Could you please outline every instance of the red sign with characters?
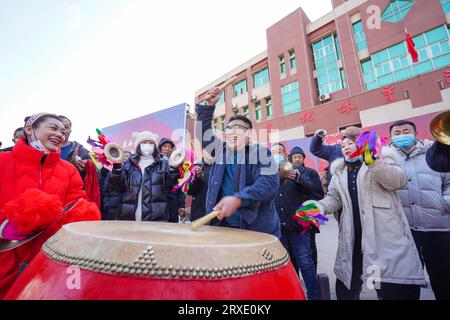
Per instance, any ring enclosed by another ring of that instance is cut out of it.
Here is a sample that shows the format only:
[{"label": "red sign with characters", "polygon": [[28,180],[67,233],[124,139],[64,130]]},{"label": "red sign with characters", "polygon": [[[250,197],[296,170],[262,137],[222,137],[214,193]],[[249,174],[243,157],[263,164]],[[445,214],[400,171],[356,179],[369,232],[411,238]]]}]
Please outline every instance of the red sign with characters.
[{"label": "red sign with characters", "polygon": [[338,110],[340,113],[344,114],[344,113],[349,114],[353,111],[351,110],[356,110],[357,108],[357,107],[352,105],[350,101],[351,100],[347,100],[344,104],[339,107]]},{"label": "red sign with characters", "polygon": [[382,92],[385,97],[386,103],[387,104],[393,103],[394,102],[393,93],[394,87],[392,86],[388,86],[384,88],[383,88]]},{"label": "red sign with characters", "polygon": [[314,116],[313,112],[307,112],[303,113],[300,117],[301,122],[305,124],[306,123],[313,122],[314,120]]},{"label": "red sign with characters", "polygon": [[450,84],[450,70],[448,70],[444,72],[444,75],[446,79],[446,83],[449,84]]}]

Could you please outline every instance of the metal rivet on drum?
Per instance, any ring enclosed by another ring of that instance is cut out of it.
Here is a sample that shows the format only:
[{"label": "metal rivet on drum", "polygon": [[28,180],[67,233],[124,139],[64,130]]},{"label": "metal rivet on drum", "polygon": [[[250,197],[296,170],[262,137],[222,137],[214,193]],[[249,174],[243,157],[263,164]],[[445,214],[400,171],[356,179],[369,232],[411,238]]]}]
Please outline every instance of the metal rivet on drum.
[{"label": "metal rivet on drum", "polygon": [[192,272],[192,277],[196,278],[198,275],[199,274],[195,271]]},{"label": "metal rivet on drum", "polygon": [[204,275],[203,271],[200,271],[198,274],[200,278],[201,276],[201,279]]},{"label": "metal rivet on drum", "polygon": [[155,265],[156,267],[157,263],[156,261],[152,261],[151,263],[154,267]]},{"label": "metal rivet on drum", "polygon": [[156,270],[152,270],[149,272],[150,276],[154,276],[156,272],[154,271]]},{"label": "metal rivet on drum", "polygon": [[160,276],[164,273],[160,270],[158,270],[157,273],[158,276]]},{"label": "metal rivet on drum", "polygon": [[145,269],[142,271],[143,276],[144,275],[148,275],[149,274],[149,270]]}]

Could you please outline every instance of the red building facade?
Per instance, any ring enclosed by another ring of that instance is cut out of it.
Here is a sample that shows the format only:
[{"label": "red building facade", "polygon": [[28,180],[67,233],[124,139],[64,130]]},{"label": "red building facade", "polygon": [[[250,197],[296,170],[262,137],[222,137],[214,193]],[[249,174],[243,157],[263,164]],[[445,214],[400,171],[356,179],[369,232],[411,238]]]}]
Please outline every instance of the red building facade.
[{"label": "red building facade", "polygon": [[[388,0],[332,0],[333,11],[312,23],[301,8],[293,12],[266,30],[267,38],[267,50],[216,80],[211,82],[196,92],[196,103],[201,102],[208,88],[219,85],[232,76],[238,77],[234,84],[226,88],[223,99],[216,107],[214,126],[220,131],[231,116],[238,113],[248,116],[255,124],[256,129],[278,130],[281,142],[312,136],[317,129],[322,128],[333,134],[350,125],[374,127],[402,119],[426,116],[450,109],[450,0],[436,0],[395,1]],[[407,50],[405,29],[413,37],[419,56],[419,62],[414,64]]]}]

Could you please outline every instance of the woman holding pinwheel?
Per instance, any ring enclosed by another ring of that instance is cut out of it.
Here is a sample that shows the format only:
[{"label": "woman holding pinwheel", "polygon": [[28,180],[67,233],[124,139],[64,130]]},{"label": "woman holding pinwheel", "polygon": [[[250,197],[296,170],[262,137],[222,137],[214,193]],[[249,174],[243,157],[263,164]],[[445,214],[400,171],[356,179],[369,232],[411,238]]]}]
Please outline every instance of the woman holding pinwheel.
[{"label": "woman holding pinwheel", "polygon": [[400,164],[401,160],[394,151],[385,147],[380,153],[381,145],[380,140],[374,132],[370,133],[366,132],[356,142],[354,137],[344,136],[341,148],[344,158],[336,160],[331,164],[330,170],[332,177],[328,193],[323,200],[313,202],[323,214],[336,214],[342,210],[341,216],[335,216],[339,224],[339,240],[334,272],[337,276],[336,289],[337,298],[341,300],[358,300],[363,284],[367,284],[369,289],[376,288],[380,299],[406,299],[411,300],[420,298],[420,286],[426,284],[422,266],[400,200],[394,192],[406,183],[406,176]]}]

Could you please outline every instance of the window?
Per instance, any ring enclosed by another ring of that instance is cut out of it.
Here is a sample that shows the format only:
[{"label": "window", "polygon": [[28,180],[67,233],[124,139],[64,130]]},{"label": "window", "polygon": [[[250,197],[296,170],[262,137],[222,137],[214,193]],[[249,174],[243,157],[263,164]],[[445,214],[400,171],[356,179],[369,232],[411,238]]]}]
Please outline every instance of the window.
[{"label": "window", "polygon": [[391,2],[384,11],[381,17],[382,22],[383,21],[392,23],[396,23],[404,19],[411,9],[414,4],[414,0],[391,0]]},{"label": "window", "polygon": [[218,104],[224,104],[225,102],[225,92],[223,91],[221,95],[220,100],[219,99]]},{"label": "window", "polygon": [[248,117],[249,113],[249,108],[248,106],[244,106],[243,109],[243,116]]},{"label": "window", "polygon": [[284,75],[286,72],[286,67],[284,55],[280,55],[282,56],[279,56],[280,64],[280,71],[281,75]]},{"label": "window", "polygon": [[289,53],[290,68],[291,70],[295,70],[297,69],[297,65],[295,56],[295,52],[294,50],[290,50]]},{"label": "window", "polygon": [[450,0],[440,0],[444,13],[449,13],[450,11]]},{"label": "window", "polygon": [[266,117],[271,117],[273,114],[272,107],[272,103],[271,98],[267,98],[265,99],[266,109]]},{"label": "window", "polygon": [[313,44],[313,50],[317,79],[317,83],[319,95],[331,93],[343,89],[344,85],[342,77],[343,71],[339,69],[340,52],[338,38],[334,35],[330,35],[318,41]]},{"label": "window", "polygon": [[237,83],[233,86],[234,90],[234,97],[242,95],[247,92],[247,80],[245,79]]},{"label": "window", "polygon": [[416,36],[413,38],[419,55],[419,63],[413,63],[407,49],[405,41],[371,55],[371,59],[362,63],[362,68],[366,90],[370,90],[411,78],[418,75],[440,69],[450,65],[450,51],[449,32],[447,26],[442,26]]},{"label": "window", "polygon": [[367,44],[364,30],[362,21],[359,21],[355,23],[354,22],[353,27],[354,34],[357,50],[357,51],[361,51],[368,48]]},{"label": "window", "polygon": [[283,87],[282,86],[281,90],[283,109],[283,114],[288,114],[300,111],[301,109],[300,94],[299,90],[298,81],[295,81]]},{"label": "window", "polygon": [[225,131],[225,116],[221,116],[221,130],[224,131]]},{"label": "window", "polygon": [[258,88],[269,82],[269,73],[267,68],[264,69],[258,72],[253,75],[253,82],[254,88]]},{"label": "window", "polygon": [[261,121],[262,117],[261,106],[261,102],[256,102],[255,105],[255,117],[256,121]]}]

